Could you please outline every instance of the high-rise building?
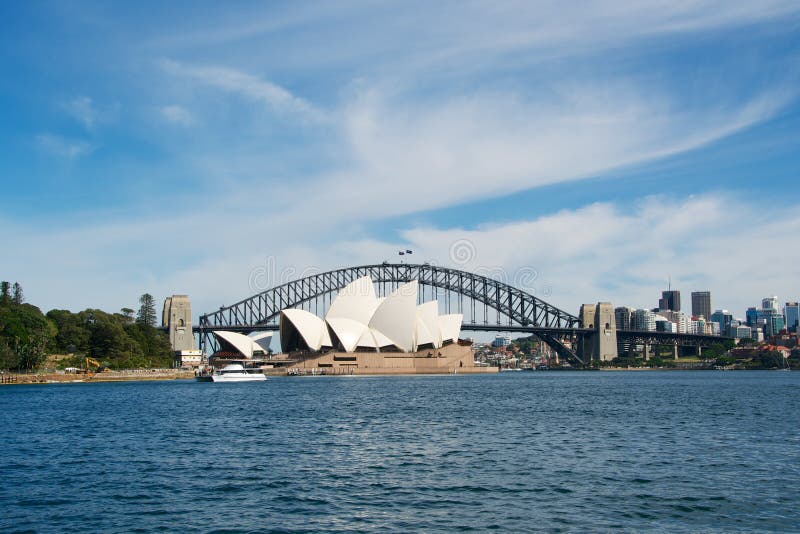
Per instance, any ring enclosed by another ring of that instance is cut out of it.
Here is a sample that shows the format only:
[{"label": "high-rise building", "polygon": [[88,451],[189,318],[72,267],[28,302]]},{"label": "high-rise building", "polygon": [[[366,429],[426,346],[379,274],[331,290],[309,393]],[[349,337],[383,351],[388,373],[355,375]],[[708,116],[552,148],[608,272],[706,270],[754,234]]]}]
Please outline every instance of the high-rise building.
[{"label": "high-rise building", "polygon": [[717,310],[711,314],[711,321],[718,325],[718,331],[721,333],[727,333],[730,325],[733,319],[733,317],[728,310]]},{"label": "high-rise building", "polygon": [[786,328],[784,318],[782,315],[771,315],[767,320],[764,332],[765,336],[773,336],[777,335]]},{"label": "high-rise building", "polygon": [[663,310],[680,311],[681,307],[680,298],[680,290],[671,290],[662,291],[662,297],[659,301],[659,309]]},{"label": "high-rise building", "polygon": [[656,316],[652,311],[643,309],[638,309],[632,312],[631,318],[632,328],[633,330],[648,331],[655,331],[656,324]]},{"label": "high-rise building", "polygon": [[628,330],[632,329],[631,322],[631,315],[633,311],[630,307],[616,307],[615,310],[615,317],[616,325],[618,330]]},{"label": "high-rise building", "polygon": [[711,295],[710,291],[696,291],[691,293],[692,307],[692,316],[697,317],[701,316],[708,320],[712,312]]},{"label": "high-rise building", "polygon": [[771,297],[767,297],[762,300],[762,310],[778,310],[778,296],[773,296]]},{"label": "high-rise building", "polygon": [[730,325],[729,329],[728,336],[738,339],[752,338],[752,329],[748,326],[734,323]]},{"label": "high-rise building", "polygon": [[511,343],[511,339],[507,336],[497,335],[493,341],[492,340],[491,346],[495,348],[508,347]]},{"label": "high-rise building", "polygon": [[800,304],[797,302],[787,302],[784,308],[784,312],[786,328],[790,331],[797,332],[798,330],[798,324],[800,321]]},{"label": "high-rise building", "polygon": [[763,326],[765,337],[776,335],[787,326],[783,315],[778,308],[778,296],[767,297],[762,299],[762,309],[758,310],[758,318],[757,322],[759,326]]},{"label": "high-rise building", "polygon": [[759,324],[759,319],[760,315],[759,310],[755,307],[749,307],[746,311],[746,321],[748,326],[755,327]]}]

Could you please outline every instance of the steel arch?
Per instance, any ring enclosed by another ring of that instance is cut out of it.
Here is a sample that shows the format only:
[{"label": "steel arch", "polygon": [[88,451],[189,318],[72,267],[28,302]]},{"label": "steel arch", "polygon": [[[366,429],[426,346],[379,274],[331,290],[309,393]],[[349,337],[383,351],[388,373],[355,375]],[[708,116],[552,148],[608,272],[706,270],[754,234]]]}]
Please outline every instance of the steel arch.
[{"label": "steel arch", "polygon": [[[580,322],[578,318],[528,293],[503,282],[481,275],[455,269],[425,264],[396,264],[384,263],[380,264],[343,268],[315,274],[274,287],[231,305],[201,316],[199,322],[200,329],[207,330],[222,327],[234,327],[240,329],[264,327],[275,323],[282,309],[296,307],[339,290],[357,278],[369,275],[376,284],[396,284],[418,280],[421,286],[435,288],[460,295],[470,300],[473,311],[477,302],[497,312],[497,327],[511,326],[552,329],[579,329]],[[470,329],[467,322],[463,329]],[[506,322],[501,322],[502,317],[506,317]],[[484,324],[488,324],[484,313]]]}]

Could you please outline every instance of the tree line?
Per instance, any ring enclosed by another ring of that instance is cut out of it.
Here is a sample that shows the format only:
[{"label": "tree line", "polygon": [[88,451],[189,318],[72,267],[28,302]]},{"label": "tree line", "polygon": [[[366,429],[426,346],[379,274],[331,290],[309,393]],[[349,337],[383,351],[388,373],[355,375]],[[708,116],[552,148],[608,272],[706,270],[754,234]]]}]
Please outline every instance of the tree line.
[{"label": "tree line", "polygon": [[68,310],[53,309],[43,314],[39,308],[24,301],[23,291],[20,284],[3,281],[0,285],[0,369],[21,370],[34,370],[41,366],[50,354],[67,354],[72,356],[61,361],[62,366],[79,366],[84,357],[90,357],[113,369],[148,367],[170,367],[172,360],[172,351],[167,334],[157,329],[155,302],[153,296],[146,293],[140,297],[138,311],[124,307],[117,314],[91,308],[75,313]]}]

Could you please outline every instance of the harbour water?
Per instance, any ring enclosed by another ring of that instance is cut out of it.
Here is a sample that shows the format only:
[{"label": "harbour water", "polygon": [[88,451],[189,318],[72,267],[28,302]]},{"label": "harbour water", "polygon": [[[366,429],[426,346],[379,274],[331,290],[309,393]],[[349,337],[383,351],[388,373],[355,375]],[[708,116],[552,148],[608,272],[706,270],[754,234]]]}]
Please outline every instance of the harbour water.
[{"label": "harbour water", "polygon": [[800,372],[535,372],[477,376],[452,376],[272,378],[266,383],[215,384],[190,381],[8,386],[0,388],[1,531],[342,531],[619,531],[798,531],[800,527]]}]

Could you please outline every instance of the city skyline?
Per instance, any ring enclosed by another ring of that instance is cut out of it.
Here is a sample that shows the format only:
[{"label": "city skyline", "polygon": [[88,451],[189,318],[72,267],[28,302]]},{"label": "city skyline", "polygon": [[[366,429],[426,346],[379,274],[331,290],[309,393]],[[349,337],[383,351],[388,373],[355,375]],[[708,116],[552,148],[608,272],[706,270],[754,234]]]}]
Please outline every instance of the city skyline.
[{"label": "city skyline", "polygon": [[[49,308],[120,310],[148,291],[160,301],[172,294],[190,294],[198,314],[252,295],[252,275],[274,258],[278,273],[396,260],[396,250],[414,249],[414,259],[476,271],[533,269],[537,275],[525,288],[573,315],[584,302],[610,301],[614,304],[652,308],[651,297],[671,274],[672,287],[713,292],[715,305],[741,313],[768,294],[798,301],[796,276],[784,266],[800,263],[800,252],[784,243],[800,225],[800,194],[795,185],[800,167],[800,111],[796,65],[800,52],[800,4],[778,0],[758,3],[702,1],[687,4],[591,2],[577,10],[537,3],[339,4],[275,3],[232,10],[206,1],[164,9],[152,2],[133,5],[8,3],[0,7],[0,65],[6,75],[0,87],[0,165],[5,203],[0,211],[0,237],[8,249],[0,278],[22,283],[28,301]],[[473,252],[464,262],[449,252],[457,242],[471,242]]]}]

